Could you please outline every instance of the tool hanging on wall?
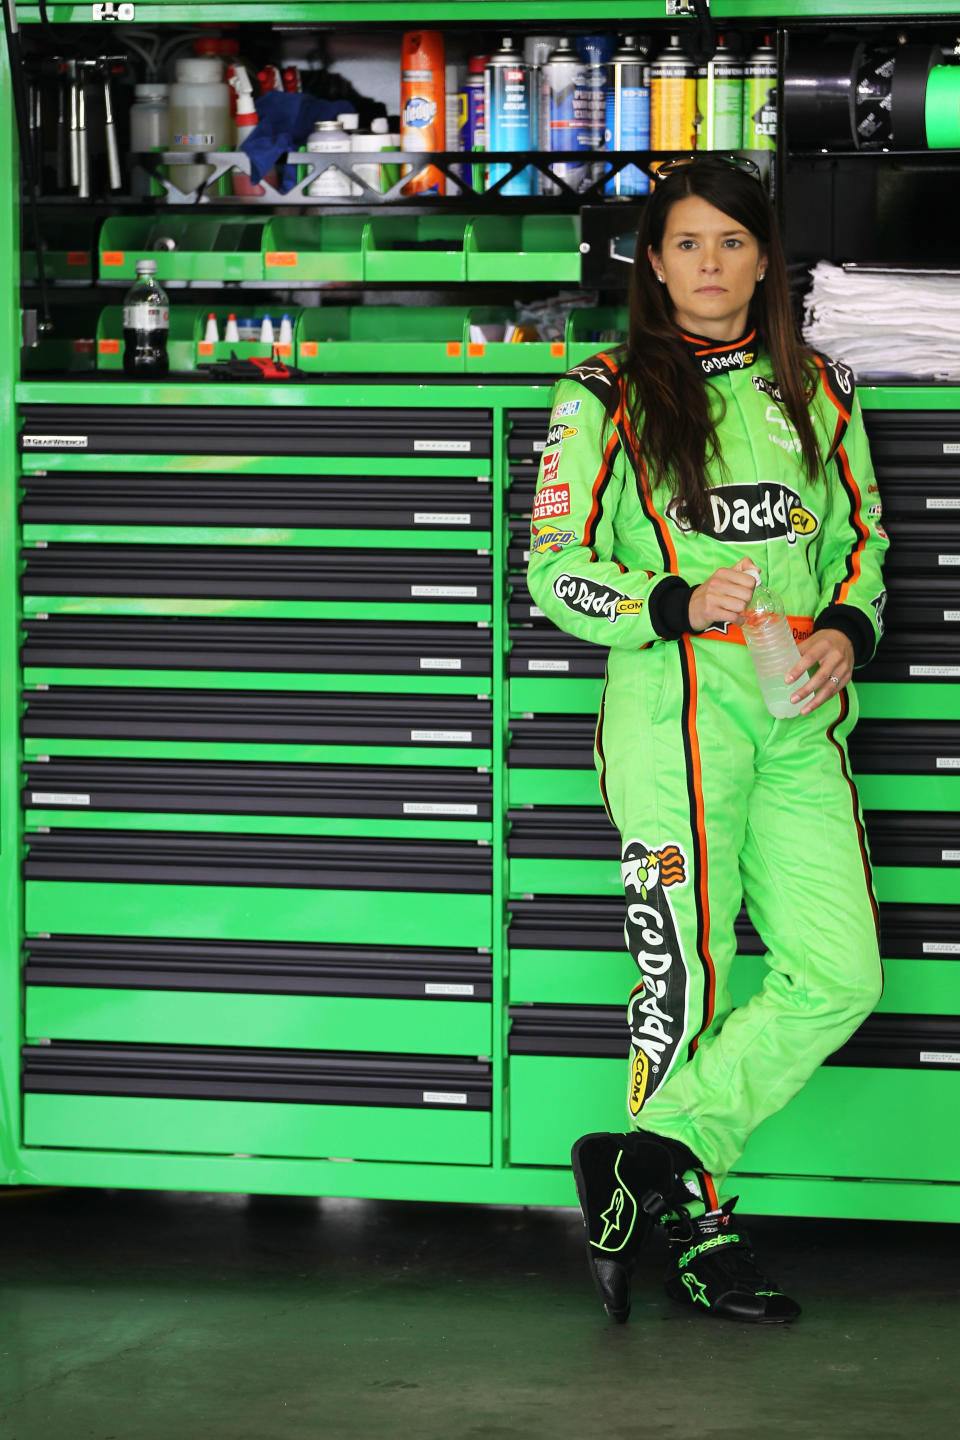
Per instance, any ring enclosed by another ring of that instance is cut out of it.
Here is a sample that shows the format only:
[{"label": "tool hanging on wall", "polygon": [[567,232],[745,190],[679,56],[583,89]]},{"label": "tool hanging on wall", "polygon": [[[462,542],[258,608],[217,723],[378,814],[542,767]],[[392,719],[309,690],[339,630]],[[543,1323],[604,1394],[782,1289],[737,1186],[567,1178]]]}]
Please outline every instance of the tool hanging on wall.
[{"label": "tool hanging on wall", "polygon": [[25,76],[24,61],[17,18],[15,0],[3,0],[4,25],[10,64],[11,84],[24,180],[37,263],[37,274],[41,314],[38,324],[38,333],[47,334],[54,330],[48,301],[38,213],[38,171],[35,162],[36,155],[31,128],[31,109]]}]

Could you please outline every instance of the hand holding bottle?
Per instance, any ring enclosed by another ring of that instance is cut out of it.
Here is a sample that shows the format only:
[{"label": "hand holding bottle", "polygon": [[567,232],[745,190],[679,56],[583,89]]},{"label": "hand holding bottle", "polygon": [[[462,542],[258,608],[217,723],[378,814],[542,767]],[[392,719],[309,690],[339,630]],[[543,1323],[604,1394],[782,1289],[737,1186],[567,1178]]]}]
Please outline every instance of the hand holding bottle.
[{"label": "hand holding bottle", "polygon": [[738,623],[754,592],[756,571],[755,562],[743,557],[735,566],[719,568],[704,582],[691,592],[688,608],[690,630],[697,634],[718,623]]}]

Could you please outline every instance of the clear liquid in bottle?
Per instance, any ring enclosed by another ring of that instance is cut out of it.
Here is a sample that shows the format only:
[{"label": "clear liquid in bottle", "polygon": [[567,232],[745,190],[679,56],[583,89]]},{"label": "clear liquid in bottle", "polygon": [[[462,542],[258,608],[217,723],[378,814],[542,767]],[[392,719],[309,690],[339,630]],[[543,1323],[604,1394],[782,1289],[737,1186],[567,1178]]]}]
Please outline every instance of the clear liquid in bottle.
[{"label": "clear liquid in bottle", "polygon": [[741,618],[743,633],[754,664],[763,699],[770,713],[777,718],[793,718],[800,714],[800,704],[791,702],[790,696],[808,679],[805,672],[788,685],[783,676],[803,660],[786,616],[784,603],[778,594],[758,582],[749,606]]},{"label": "clear liquid in bottle", "polygon": [[165,291],[156,278],[157,262],[152,260],[140,260],[136,264],[137,279],[125,297],[123,303],[123,372],[130,378],[141,380],[159,380],[165,378],[169,371],[167,344],[169,328],[169,301]]}]

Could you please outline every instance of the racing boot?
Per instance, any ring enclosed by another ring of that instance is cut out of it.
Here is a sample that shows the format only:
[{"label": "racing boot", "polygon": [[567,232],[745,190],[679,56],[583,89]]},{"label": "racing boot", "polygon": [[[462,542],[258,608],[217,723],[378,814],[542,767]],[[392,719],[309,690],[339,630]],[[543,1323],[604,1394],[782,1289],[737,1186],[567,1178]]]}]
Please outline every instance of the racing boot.
[{"label": "racing boot", "polygon": [[630,1314],[632,1274],[638,1253],[654,1221],[677,1209],[687,1195],[680,1178],[684,1170],[702,1168],[684,1144],[641,1130],[627,1133],[594,1133],[581,1137],[572,1148],[571,1160],[586,1231],[588,1259],[593,1280],[609,1318],[622,1324]]},{"label": "racing boot", "polygon": [[801,1308],[760,1271],[745,1230],[732,1219],[732,1212],[737,1199],[731,1199],[720,1209],[693,1219],[680,1207],[675,1215],[665,1215],[661,1223],[668,1239],[671,1255],[666,1291],[672,1299],[714,1315],[756,1324],[778,1324],[792,1321],[800,1315]]}]

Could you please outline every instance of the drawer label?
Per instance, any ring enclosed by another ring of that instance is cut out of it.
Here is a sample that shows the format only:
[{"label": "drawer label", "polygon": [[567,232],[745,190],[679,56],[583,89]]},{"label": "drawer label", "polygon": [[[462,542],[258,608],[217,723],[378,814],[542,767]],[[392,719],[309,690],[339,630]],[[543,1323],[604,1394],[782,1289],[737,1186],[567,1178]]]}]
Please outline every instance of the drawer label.
[{"label": "drawer label", "polygon": [[410,587],[411,596],[415,598],[476,598],[478,591],[476,586],[452,586],[416,585]]},{"label": "drawer label", "polygon": [[920,1051],[920,1059],[921,1063],[942,1063],[955,1065],[960,1063],[960,1052],[942,1052]]},{"label": "drawer label", "polygon": [[908,669],[910,676],[936,678],[954,678],[960,676],[960,666],[912,665]]},{"label": "drawer label", "polygon": [[545,672],[549,671],[558,672],[569,672],[570,666],[570,662],[566,660],[535,660],[528,660],[528,672]]},{"label": "drawer label", "polygon": [[446,1092],[424,1091],[422,1095],[423,1104],[460,1105],[465,1105],[467,1101],[467,1094],[460,1092]]},{"label": "drawer label", "polygon": [[445,439],[414,439],[413,444],[414,452],[447,452],[470,453],[472,445],[471,440]]},{"label": "drawer label", "polygon": [[960,757],[938,757],[936,761],[936,769],[956,769],[960,770]]},{"label": "drawer label", "polygon": [[403,802],[403,814],[476,816],[478,812],[477,804],[440,803],[424,802]]},{"label": "drawer label", "polygon": [[960,454],[960,443],[954,442],[943,442],[943,454]]},{"label": "drawer label", "polygon": [[463,662],[458,658],[426,657],[421,657],[419,661],[420,668],[426,670],[460,670]]},{"label": "drawer label", "polygon": [[941,853],[941,858],[943,862],[960,862],[960,850],[948,849],[944,849]]},{"label": "drawer label", "polygon": [[945,622],[955,622],[960,621],[960,610],[945,610],[943,614]]},{"label": "drawer label", "polygon": [[410,741],[425,743],[460,743],[469,744],[473,742],[473,731],[433,730],[414,729],[410,731]]},{"label": "drawer label", "polygon": [[545,618],[544,613],[540,608],[534,605],[529,607],[529,614],[530,618]]},{"label": "drawer label", "polygon": [[938,554],[938,565],[943,566],[955,566],[960,565],[960,554]]},{"label": "drawer label", "polygon": [[70,805],[81,806],[90,805],[90,794],[78,794],[47,792],[32,792],[30,799],[32,805],[46,805],[65,806]]},{"label": "drawer label", "polygon": [[424,993],[430,995],[473,996],[476,988],[471,984],[438,983],[424,982]]},{"label": "drawer label", "polygon": [[936,509],[960,509],[960,497],[928,497],[926,500],[926,508],[931,510]]},{"label": "drawer label", "polygon": [[35,435],[23,434],[22,439],[23,449],[78,449],[87,448],[89,438],[85,435]]},{"label": "drawer label", "polygon": [[470,513],[414,512],[414,524],[459,525],[467,525],[471,523],[472,517]]},{"label": "drawer label", "polygon": [[924,954],[960,954],[960,943],[948,942],[923,942],[922,949]]}]

